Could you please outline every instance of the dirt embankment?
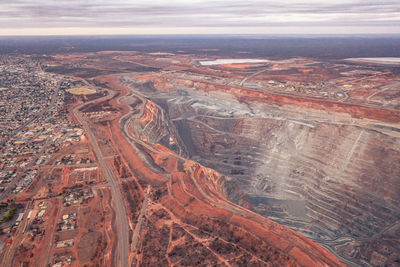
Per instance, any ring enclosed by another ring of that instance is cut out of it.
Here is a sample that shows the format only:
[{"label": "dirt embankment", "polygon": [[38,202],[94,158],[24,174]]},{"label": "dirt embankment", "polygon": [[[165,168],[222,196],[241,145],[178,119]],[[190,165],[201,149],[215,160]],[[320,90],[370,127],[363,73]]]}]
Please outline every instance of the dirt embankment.
[{"label": "dirt embankment", "polygon": [[235,88],[227,86],[204,82],[181,79],[176,78],[172,79],[161,74],[156,75],[151,75],[135,76],[135,79],[146,81],[151,81],[156,89],[158,90],[167,92],[176,90],[179,86],[178,85],[199,90],[208,91],[222,91],[233,95],[243,102],[262,102],[281,106],[286,105],[290,105],[302,108],[307,108],[332,112],[345,113],[355,118],[362,118],[392,123],[400,122],[400,111],[391,109],[387,109],[376,107],[360,105],[348,103],[329,101],[323,99],[309,98],[279,94],[276,94],[240,88]]}]

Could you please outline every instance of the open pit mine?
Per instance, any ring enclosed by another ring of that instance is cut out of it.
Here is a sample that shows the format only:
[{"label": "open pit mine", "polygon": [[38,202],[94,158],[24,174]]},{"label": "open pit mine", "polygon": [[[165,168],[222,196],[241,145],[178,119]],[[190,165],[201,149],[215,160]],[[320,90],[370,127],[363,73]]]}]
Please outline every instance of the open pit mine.
[{"label": "open pit mine", "polygon": [[393,60],[384,64],[377,60],[288,58],[246,58],[236,55],[232,58],[190,53],[111,52],[58,54],[41,58],[44,71],[68,77],[76,84],[94,90],[96,94],[68,95],[69,114],[84,128],[86,138],[103,174],[112,198],[110,204],[113,210],[111,224],[114,234],[104,253],[111,264],[125,266],[398,266],[400,262],[400,82],[398,61]]}]

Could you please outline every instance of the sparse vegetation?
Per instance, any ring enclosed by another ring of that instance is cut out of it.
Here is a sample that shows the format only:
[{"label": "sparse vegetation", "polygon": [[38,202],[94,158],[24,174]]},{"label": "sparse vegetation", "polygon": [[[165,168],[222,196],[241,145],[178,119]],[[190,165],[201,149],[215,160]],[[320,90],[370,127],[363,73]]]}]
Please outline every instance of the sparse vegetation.
[{"label": "sparse vegetation", "polygon": [[1,211],[1,215],[0,223],[2,223],[10,221],[14,216],[17,210],[17,207],[13,206],[11,207]]}]

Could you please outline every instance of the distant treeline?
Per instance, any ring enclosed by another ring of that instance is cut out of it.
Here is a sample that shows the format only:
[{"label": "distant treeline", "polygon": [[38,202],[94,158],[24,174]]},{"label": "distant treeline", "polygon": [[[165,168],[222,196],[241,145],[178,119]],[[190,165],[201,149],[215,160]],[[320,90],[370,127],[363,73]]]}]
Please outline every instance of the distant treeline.
[{"label": "distant treeline", "polygon": [[191,36],[122,36],[62,37],[0,37],[0,54],[11,53],[36,54],[48,54],[78,52],[91,52],[113,50],[128,51],[151,52],[192,53],[200,55],[211,55],[245,57],[272,57],[277,58],[302,56],[300,57],[328,58],[334,59],[352,57],[400,57],[400,35],[388,36],[338,37],[297,37],[283,36],[279,37],[257,36],[219,36],[193,35]]}]

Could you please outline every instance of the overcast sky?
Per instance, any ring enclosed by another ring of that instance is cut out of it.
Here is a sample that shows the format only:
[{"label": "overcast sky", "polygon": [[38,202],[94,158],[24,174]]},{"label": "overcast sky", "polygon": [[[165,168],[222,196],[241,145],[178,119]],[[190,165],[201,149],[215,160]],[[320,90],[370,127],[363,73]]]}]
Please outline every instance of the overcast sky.
[{"label": "overcast sky", "polygon": [[330,1],[314,0],[285,0],[281,1],[233,0],[228,1],[214,0],[199,1],[195,0],[154,0],[150,1],[124,0],[0,0],[0,35],[32,35],[55,34],[136,34],[207,33],[247,34],[256,33],[270,34],[311,33],[400,33],[400,0],[334,0]]}]

